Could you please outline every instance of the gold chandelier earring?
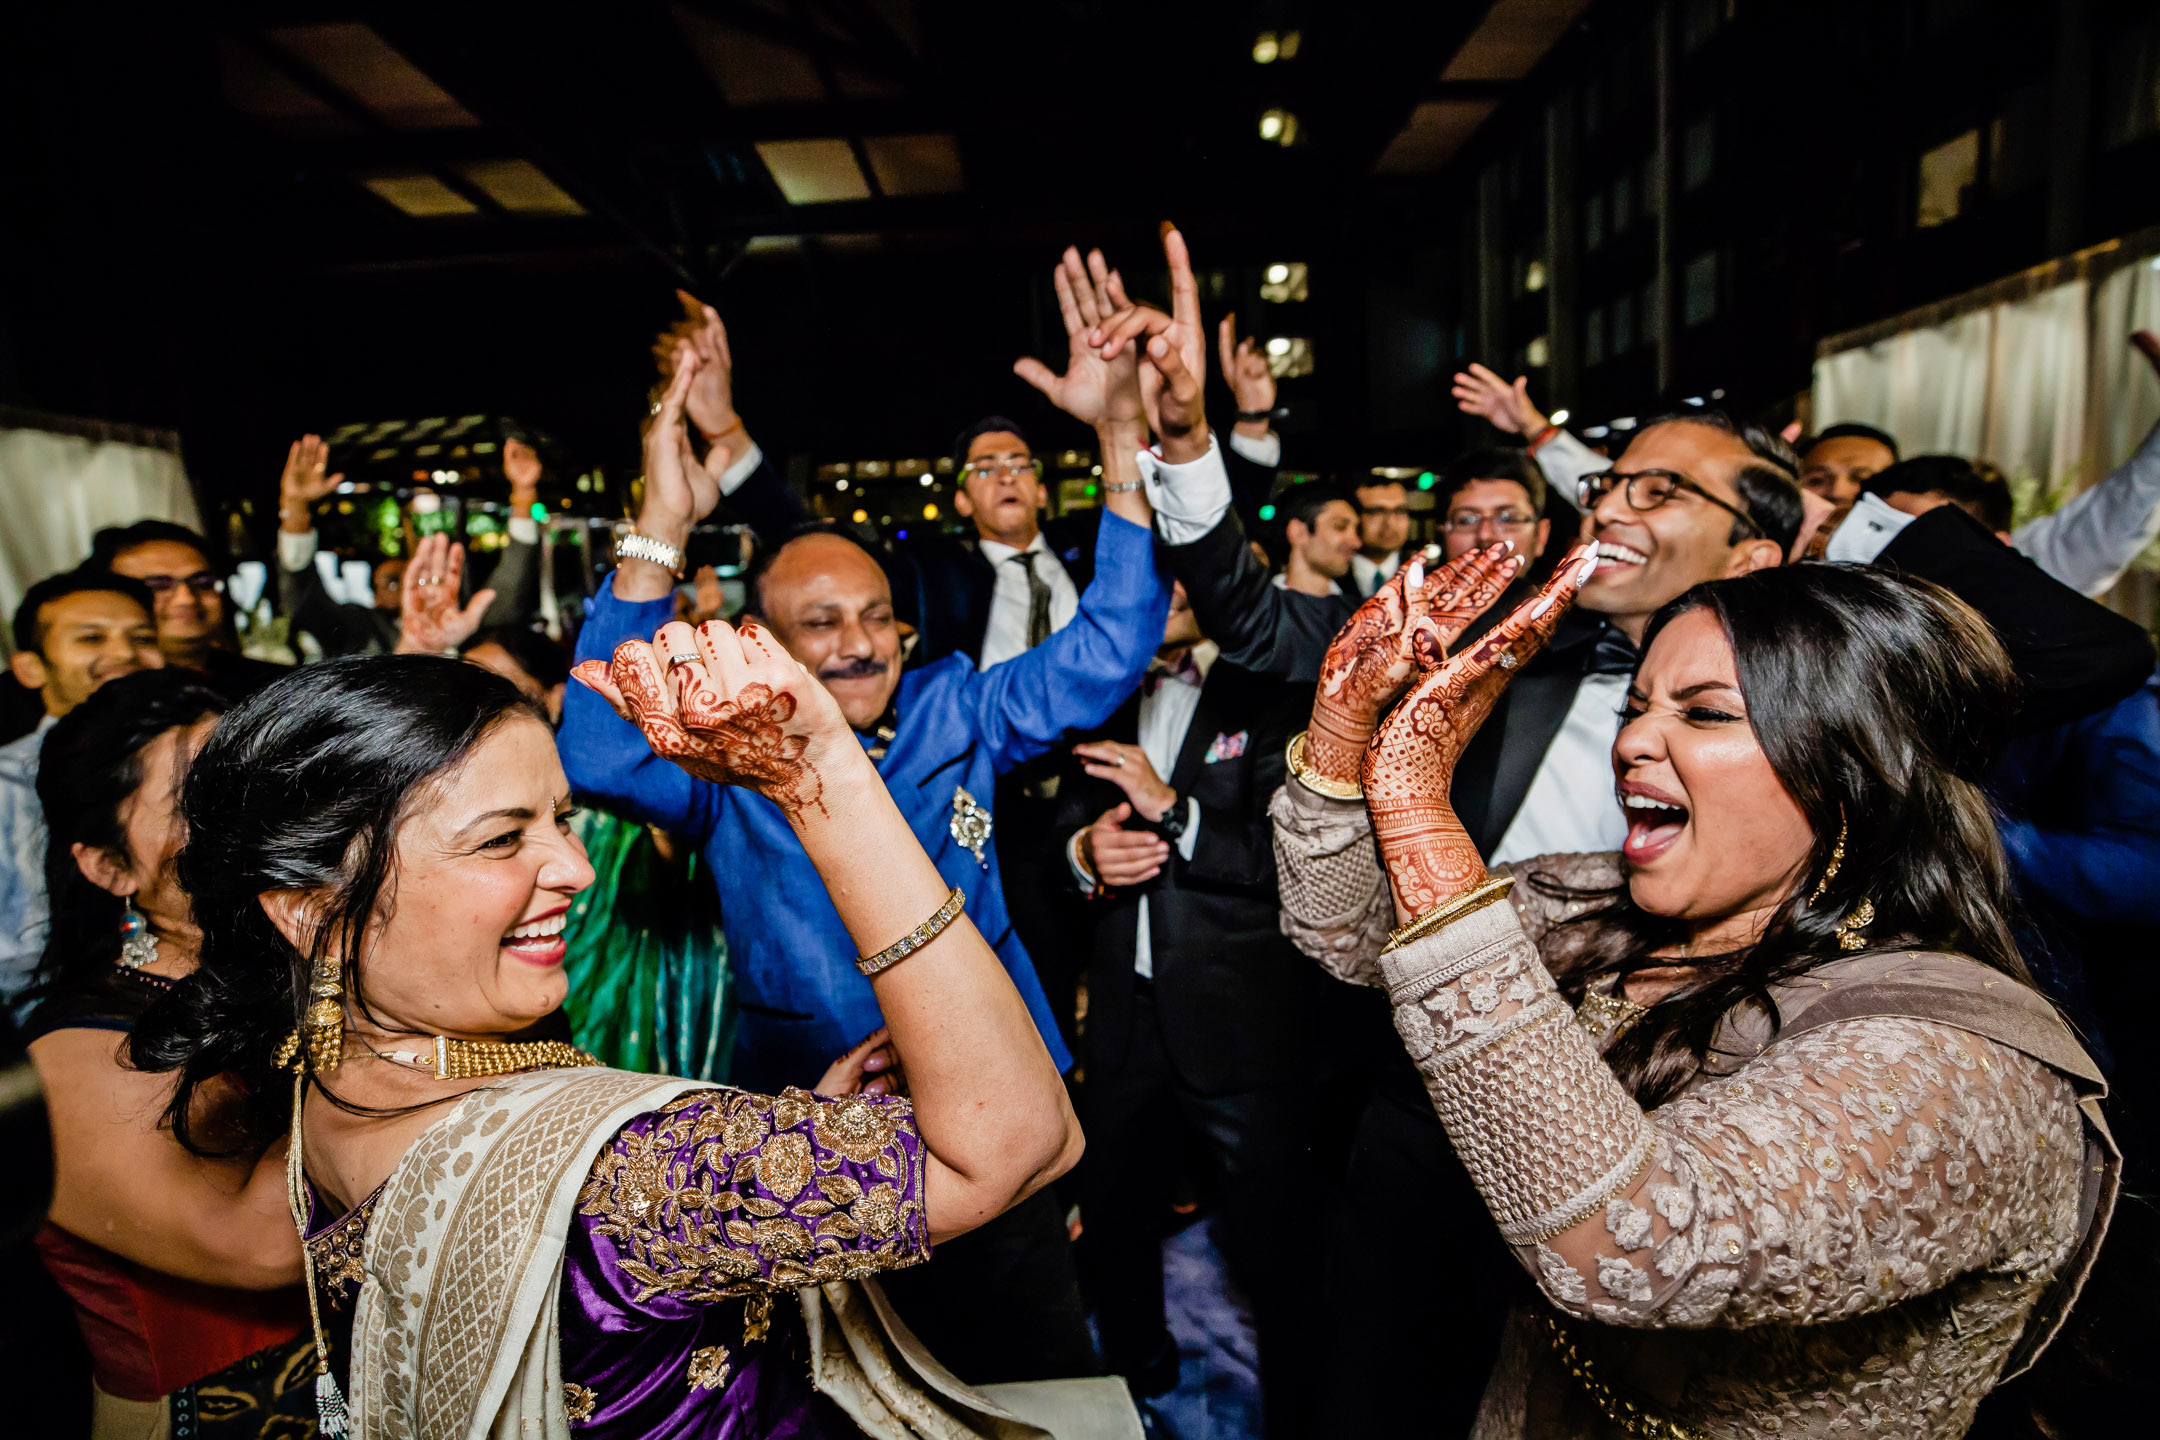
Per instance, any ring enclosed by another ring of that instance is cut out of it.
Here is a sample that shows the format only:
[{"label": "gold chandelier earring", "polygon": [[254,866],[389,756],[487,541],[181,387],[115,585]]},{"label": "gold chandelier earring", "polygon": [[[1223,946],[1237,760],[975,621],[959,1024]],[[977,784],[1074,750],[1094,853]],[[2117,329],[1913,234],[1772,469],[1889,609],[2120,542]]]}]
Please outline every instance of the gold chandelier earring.
[{"label": "gold chandelier earring", "polygon": [[[1868,947],[1862,931],[1876,919],[1871,899],[1864,898],[1834,929],[1840,949],[1847,952],[1856,952]],[[1844,858],[1849,833],[1846,819],[1841,806],[1840,830],[1826,869],[1809,897],[1810,907],[1820,901],[1839,872]]]},{"label": "gold chandelier earring", "polygon": [[317,964],[309,989],[312,998],[305,1017],[306,1042],[314,1070],[320,1072],[335,1070],[341,1064],[345,1023],[340,959],[325,955]]}]

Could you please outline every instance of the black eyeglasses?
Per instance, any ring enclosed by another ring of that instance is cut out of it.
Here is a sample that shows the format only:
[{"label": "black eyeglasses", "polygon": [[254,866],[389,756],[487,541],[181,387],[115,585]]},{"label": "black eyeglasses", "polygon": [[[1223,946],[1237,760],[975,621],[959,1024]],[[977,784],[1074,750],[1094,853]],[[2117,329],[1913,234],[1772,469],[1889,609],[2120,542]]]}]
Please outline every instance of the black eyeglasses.
[{"label": "black eyeglasses", "polygon": [[157,575],[140,577],[140,582],[155,594],[161,596],[183,586],[199,596],[225,593],[225,582],[212,572],[203,571],[184,577]]},{"label": "black eyeglasses", "polygon": [[1677,472],[1659,469],[1648,469],[1624,475],[1616,471],[1594,472],[1578,480],[1578,499],[1586,512],[1615,488],[1624,485],[1624,495],[1629,506],[1637,512],[1650,512],[1662,507],[1677,491],[1684,490],[1726,511],[1739,520],[1755,538],[1766,538],[1760,525],[1743,510],[1711,493],[1698,483]]}]

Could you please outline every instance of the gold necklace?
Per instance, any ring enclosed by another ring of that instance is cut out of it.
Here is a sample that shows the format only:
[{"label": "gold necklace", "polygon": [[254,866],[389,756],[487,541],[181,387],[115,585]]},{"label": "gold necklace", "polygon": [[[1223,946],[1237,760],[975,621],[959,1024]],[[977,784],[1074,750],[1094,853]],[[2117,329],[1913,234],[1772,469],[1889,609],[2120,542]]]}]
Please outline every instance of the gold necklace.
[{"label": "gold necklace", "polygon": [[419,1068],[431,1069],[437,1079],[481,1078],[543,1068],[598,1066],[601,1061],[571,1044],[559,1040],[522,1041],[461,1040],[437,1035],[433,1037],[430,1051],[387,1050],[373,1052],[386,1059]]}]

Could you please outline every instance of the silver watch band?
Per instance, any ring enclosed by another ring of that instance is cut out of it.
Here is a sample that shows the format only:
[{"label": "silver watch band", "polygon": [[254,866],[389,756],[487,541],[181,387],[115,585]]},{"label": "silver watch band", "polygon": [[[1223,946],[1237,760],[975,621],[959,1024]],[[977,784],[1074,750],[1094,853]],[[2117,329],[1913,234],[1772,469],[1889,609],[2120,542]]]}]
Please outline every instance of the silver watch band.
[{"label": "silver watch band", "polygon": [[621,536],[616,543],[617,559],[629,558],[647,561],[667,569],[679,579],[684,574],[685,556],[682,550],[665,542],[632,530]]}]

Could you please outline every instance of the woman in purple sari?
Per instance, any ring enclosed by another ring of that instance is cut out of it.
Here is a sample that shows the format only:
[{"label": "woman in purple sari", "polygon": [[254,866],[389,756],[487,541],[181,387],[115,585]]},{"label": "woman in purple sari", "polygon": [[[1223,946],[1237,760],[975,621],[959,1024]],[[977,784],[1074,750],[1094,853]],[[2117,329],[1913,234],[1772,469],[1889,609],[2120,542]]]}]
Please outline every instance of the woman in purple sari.
[{"label": "woman in purple sari", "polygon": [[[972,1407],[984,1433],[1011,1427],[921,1362],[881,1326],[874,1272],[925,1260],[935,1243],[981,1224],[1070,1168],[1081,1142],[1062,1084],[1016,990],[914,838],[826,690],[755,625],[674,625],[579,675],[643,728],[657,750],[704,778],[751,787],[785,811],[861,950],[911,1095],[758,1095],[600,1068],[561,1039],[563,916],[593,874],[569,828],[569,792],[545,718],[499,677],[448,659],[396,656],[327,662],[273,685],[226,718],[198,757],[182,802],[192,838],[180,865],[205,935],[198,977],[133,1038],[137,1065],[179,1074],[169,1117],[181,1142],[202,1151],[262,1148],[289,1134],[294,1201],[313,1274],[324,1432],[375,1435],[811,1436],[939,1425]],[[187,1102],[197,1084],[224,1072],[240,1079],[247,1113],[228,1133],[198,1134]]]}]

